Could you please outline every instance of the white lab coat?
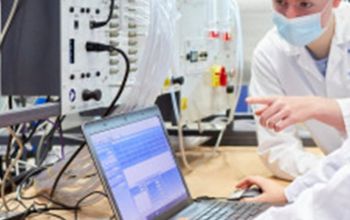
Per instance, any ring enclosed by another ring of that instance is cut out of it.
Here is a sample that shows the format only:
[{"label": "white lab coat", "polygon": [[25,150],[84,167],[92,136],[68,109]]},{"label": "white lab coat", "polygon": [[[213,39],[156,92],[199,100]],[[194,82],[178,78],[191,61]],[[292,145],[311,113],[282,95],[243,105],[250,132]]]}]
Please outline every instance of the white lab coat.
[{"label": "white lab coat", "polygon": [[[275,28],[268,32],[264,38],[259,44],[254,52],[252,68],[252,77],[250,87],[250,92],[251,96],[263,97],[266,96],[320,96],[338,99],[345,121],[347,133],[350,134],[350,17],[350,5],[347,3],[342,3],[340,7],[335,10],[336,24],[336,33],[331,46],[326,77],[323,77],[317,68],[313,59],[305,48],[292,46],[282,39]],[[297,136],[295,126],[290,127],[280,133],[276,133],[263,127],[258,125],[257,131],[259,144],[258,148],[258,152],[265,164],[276,176],[287,179],[292,179],[305,173],[320,162],[321,157],[315,155],[304,151],[301,141]],[[311,120],[304,123],[306,127],[311,133],[314,140],[324,153],[328,154],[339,148],[348,134],[340,134],[336,129],[317,121]]]},{"label": "white lab coat", "polygon": [[305,175],[296,179],[290,186],[286,188],[285,193],[290,204],[279,208],[271,208],[256,218],[256,220],[274,219],[295,220],[346,220],[350,219],[350,156],[350,140],[347,140],[342,147],[322,160],[320,164]]}]

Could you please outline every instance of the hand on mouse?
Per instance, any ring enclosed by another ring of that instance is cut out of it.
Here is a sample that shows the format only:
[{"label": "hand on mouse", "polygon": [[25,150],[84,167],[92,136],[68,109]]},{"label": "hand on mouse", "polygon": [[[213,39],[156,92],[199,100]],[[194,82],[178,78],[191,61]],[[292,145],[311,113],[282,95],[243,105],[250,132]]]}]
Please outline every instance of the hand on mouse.
[{"label": "hand on mouse", "polygon": [[285,198],[284,189],[285,188],[280,185],[269,179],[258,176],[251,176],[253,177],[248,177],[240,181],[236,186],[236,188],[242,189],[246,189],[251,187],[251,186],[255,185],[262,189],[263,193],[260,195],[256,197],[250,198],[245,198],[241,200],[244,202],[264,202],[276,204],[285,204],[288,202],[286,196]]}]

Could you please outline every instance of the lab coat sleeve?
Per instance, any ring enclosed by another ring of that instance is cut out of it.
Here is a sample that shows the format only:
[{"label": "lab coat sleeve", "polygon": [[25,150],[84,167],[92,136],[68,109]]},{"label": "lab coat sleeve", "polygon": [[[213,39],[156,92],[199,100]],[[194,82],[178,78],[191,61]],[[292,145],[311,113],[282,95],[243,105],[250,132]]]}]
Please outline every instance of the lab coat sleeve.
[{"label": "lab coat sleeve", "polygon": [[350,187],[350,163],[348,163],[343,166],[326,182],[320,182],[309,188],[300,195],[295,202],[280,208],[271,208],[256,218],[257,220],[274,219],[299,220],[332,220],[330,219],[344,220],[349,219],[350,213]]},{"label": "lab coat sleeve", "polygon": [[[321,157],[305,151],[300,140],[297,136],[295,126],[292,126],[279,133],[274,132],[263,127],[259,123],[259,118],[255,117],[257,124],[258,148],[258,152],[265,165],[278,177],[290,180],[305,173],[313,167],[317,165]],[[274,65],[268,55],[269,52],[261,50],[256,50],[253,57],[252,70],[252,77],[250,85],[250,95],[255,97],[274,96],[283,96],[285,95],[278,79],[277,72],[274,68]],[[256,110],[260,106],[251,106]]]},{"label": "lab coat sleeve", "polygon": [[344,99],[338,99],[337,101],[340,107],[344,120],[345,126],[347,139],[348,138],[350,137],[350,99],[348,98]]},{"label": "lab coat sleeve", "polygon": [[347,164],[350,164],[350,138],[343,143],[342,147],[330,154],[321,161],[318,166],[308,172],[304,175],[295,179],[285,190],[285,194],[289,202],[294,202],[299,196],[302,192],[312,187],[317,184],[323,183],[327,183],[341,168]]}]

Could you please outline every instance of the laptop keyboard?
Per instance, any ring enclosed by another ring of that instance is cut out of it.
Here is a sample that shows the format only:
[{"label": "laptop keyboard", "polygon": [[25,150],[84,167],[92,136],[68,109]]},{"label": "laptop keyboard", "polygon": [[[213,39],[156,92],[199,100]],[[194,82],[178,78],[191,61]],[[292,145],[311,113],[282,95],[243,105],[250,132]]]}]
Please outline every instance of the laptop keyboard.
[{"label": "laptop keyboard", "polygon": [[252,219],[265,210],[271,206],[269,204],[257,203],[247,203],[235,202],[215,201],[211,201],[209,207],[203,212],[191,219],[192,220],[223,220],[227,219],[242,220],[247,220]]}]

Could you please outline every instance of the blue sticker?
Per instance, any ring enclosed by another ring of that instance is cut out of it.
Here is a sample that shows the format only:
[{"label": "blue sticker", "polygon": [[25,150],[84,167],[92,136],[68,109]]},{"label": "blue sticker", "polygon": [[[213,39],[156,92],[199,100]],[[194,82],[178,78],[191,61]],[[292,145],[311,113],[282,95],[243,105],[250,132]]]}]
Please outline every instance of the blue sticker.
[{"label": "blue sticker", "polygon": [[69,92],[69,99],[72,103],[73,102],[76,100],[76,91],[73,89],[72,88]]}]

